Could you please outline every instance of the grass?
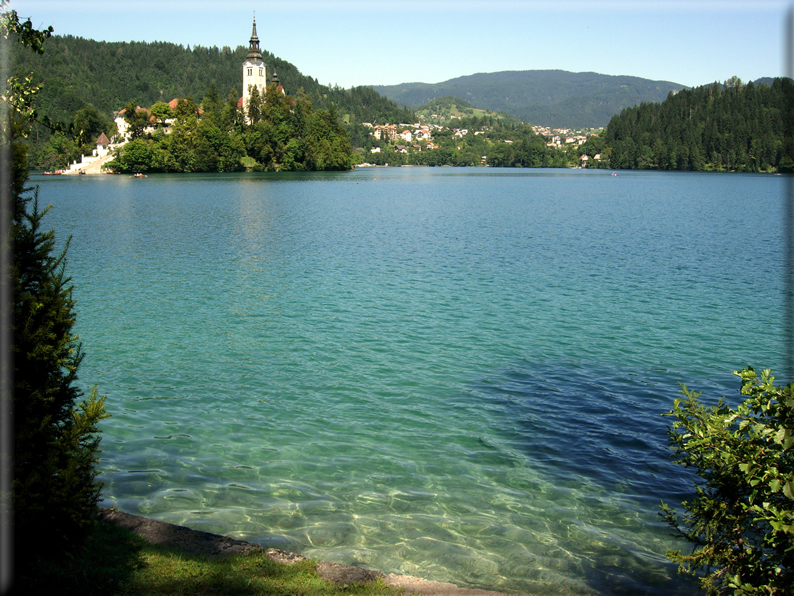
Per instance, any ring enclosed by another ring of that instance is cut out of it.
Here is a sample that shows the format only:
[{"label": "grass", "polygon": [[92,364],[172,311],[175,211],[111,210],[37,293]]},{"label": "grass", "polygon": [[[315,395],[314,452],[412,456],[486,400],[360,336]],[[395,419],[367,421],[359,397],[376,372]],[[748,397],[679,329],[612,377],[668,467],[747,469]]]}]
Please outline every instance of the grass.
[{"label": "grass", "polygon": [[240,159],[241,164],[248,170],[252,169],[258,165],[256,160],[253,157],[245,156]]},{"label": "grass", "polygon": [[131,532],[106,522],[98,522],[84,549],[68,560],[60,561],[41,555],[26,576],[18,578],[16,586],[18,593],[92,596],[107,595],[234,595],[238,596],[261,595],[331,596],[338,595],[400,595],[400,591],[385,586],[380,580],[367,584],[334,585],[318,576],[315,561],[307,560],[291,565],[271,561],[264,553],[218,558],[202,557],[153,545]]}]

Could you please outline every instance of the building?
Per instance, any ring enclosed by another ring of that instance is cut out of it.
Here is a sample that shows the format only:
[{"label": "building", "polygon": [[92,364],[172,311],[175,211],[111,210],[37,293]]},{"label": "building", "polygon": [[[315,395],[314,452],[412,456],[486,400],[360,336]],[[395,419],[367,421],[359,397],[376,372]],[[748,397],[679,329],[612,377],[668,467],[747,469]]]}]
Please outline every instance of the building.
[{"label": "building", "polygon": [[251,93],[254,87],[257,88],[260,97],[264,99],[267,82],[266,69],[260,49],[256,26],[255,16],[254,15],[252,33],[249,43],[249,52],[242,66],[243,72],[243,93],[241,105],[246,114]]},{"label": "building", "polygon": [[[247,57],[243,64],[243,95],[238,101],[237,106],[242,109],[244,114],[247,114],[250,95],[255,86],[263,102],[265,98],[267,82],[267,69],[262,57],[259,45],[259,39],[257,35],[255,18],[254,16],[252,35],[249,41],[249,52]],[[285,89],[281,84],[274,67],[270,82],[282,95],[286,95]]]},{"label": "building", "polygon": [[97,147],[95,153],[96,157],[103,157],[107,155],[110,144],[110,140],[109,140],[103,131],[98,138],[96,142]]},{"label": "building", "polygon": [[[126,108],[125,108],[115,114],[114,122],[115,122],[117,126],[118,134],[126,141],[130,140],[129,125],[124,117],[126,113]],[[135,113],[146,113],[147,119],[151,119],[151,114],[148,109],[136,106]]]}]

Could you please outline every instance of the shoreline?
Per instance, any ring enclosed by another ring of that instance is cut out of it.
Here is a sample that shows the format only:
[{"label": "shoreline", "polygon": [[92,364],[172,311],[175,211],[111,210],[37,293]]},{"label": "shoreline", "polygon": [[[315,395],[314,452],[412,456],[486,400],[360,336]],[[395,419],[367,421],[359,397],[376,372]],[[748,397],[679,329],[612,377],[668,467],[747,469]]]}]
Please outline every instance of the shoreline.
[{"label": "shoreline", "polygon": [[[279,563],[291,564],[308,559],[300,555],[271,548],[267,549],[257,544],[169,523],[108,508],[99,507],[97,519],[125,528],[141,536],[153,544],[186,551],[196,555],[214,557],[244,555],[254,552],[263,552],[271,559]],[[479,589],[461,588],[453,584],[428,580],[411,576],[384,573],[355,566],[323,561],[317,561],[317,573],[324,579],[335,584],[365,583],[382,579],[387,586],[403,590],[407,594],[424,594],[428,596],[511,596],[505,593]]]}]

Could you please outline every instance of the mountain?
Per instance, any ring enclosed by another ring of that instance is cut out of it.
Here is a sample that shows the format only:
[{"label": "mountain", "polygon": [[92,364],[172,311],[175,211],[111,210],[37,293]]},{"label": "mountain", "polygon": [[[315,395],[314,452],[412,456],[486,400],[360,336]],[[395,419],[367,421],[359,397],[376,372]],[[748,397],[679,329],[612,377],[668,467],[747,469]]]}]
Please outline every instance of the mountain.
[{"label": "mountain", "polygon": [[447,96],[459,97],[481,109],[506,112],[532,123],[556,127],[605,127],[612,116],[625,108],[645,102],[661,102],[673,91],[679,91],[686,86],[668,81],[655,81],[637,77],[604,75],[590,72],[576,73],[559,70],[529,70],[477,74],[465,76],[434,84],[415,83],[387,86],[371,86],[374,90],[401,105],[416,107],[427,103],[436,98]]}]

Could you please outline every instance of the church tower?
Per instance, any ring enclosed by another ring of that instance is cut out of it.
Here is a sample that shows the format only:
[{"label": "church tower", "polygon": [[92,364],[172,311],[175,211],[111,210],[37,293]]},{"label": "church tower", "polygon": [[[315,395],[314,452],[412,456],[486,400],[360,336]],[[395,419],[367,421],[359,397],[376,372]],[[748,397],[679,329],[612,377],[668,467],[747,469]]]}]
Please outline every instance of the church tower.
[{"label": "church tower", "polygon": [[242,107],[246,114],[252,87],[256,85],[261,98],[264,99],[267,82],[266,75],[266,67],[263,61],[259,45],[259,39],[257,35],[255,16],[254,16],[252,33],[249,43],[249,51],[246,59],[243,64],[243,84]]}]

